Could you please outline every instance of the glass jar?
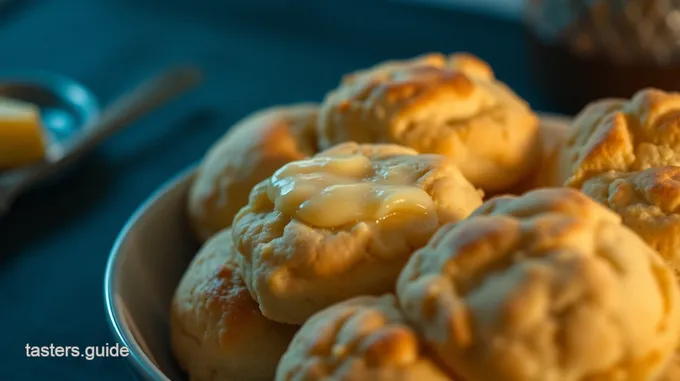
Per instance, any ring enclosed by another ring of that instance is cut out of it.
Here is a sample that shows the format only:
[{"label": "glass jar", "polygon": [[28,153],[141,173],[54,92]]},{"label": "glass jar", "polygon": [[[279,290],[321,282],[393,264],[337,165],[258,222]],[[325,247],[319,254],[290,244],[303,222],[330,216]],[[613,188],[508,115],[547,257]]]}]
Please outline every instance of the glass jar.
[{"label": "glass jar", "polygon": [[667,90],[680,90],[680,0],[527,0],[526,16],[529,53],[536,83],[546,101],[556,110],[575,113],[592,100],[605,97],[629,97],[638,90],[645,87],[655,87]]}]

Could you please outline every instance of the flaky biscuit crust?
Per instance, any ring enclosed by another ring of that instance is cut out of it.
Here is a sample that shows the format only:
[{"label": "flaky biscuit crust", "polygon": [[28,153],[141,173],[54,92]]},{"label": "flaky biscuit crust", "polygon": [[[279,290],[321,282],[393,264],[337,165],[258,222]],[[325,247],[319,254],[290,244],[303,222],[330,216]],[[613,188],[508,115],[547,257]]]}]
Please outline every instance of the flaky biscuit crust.
[{"label": "flaky biscuit crust", "polygon": [[387,62],[346,76],[338,88],[328,93],[322,105],[318,126],[320,148],[327,148],[340,142],[353,141],[364,143],[395,143],[411,147],[420,152],[443,154],[451,158],[470,182],[488,192],[504,191],[526,177],[535,166],[540,147],[538,140],[538,120],[527,104],[503,84],[495,79],[493,72],[487,63],[469,54],[454,54],[448,57],[441,54],[431,54],[408,60]]},{"label": "flaky biscuit crust", "polygon": [[680,165],[680,93],[670,93],[655,89],[642,89],[629,100],[619,99],[606,99],[595,102],[587,106],[576,118],[561,154],[561,180],[565,185],[578,188],[589,178],[610,171],[638,171],[654,167]]},{"label": "flaky biscuit crust", "polygon": [[250,191],[256,184],[270,176],[279,168],[289,162],[306,158],[316,153],[316,123],[318,106],[314,104],[297,104],[265,109],[248,116],[237,123],[209,149],[202,161],[197,176],[191,187],[188,200],[188,213],[192,228],[200,240],[204,241],[217,232],[231,225],[233,218],[240,208],[247,204]]},{"label": "flaky biscuit crust", "polygon": [[393,295],[386,295],[382,297],[357,297],[330,307],[314,315],[303,325],[280,362],[277,370],[276,381],[449,381],[452,380],[423,354],[422,347],[414,331],[406,324]]},{"label": "flaky biscuit crust", "polygon": [[545,118],[541,118],[539,129],[541,147],[537,165],[529,177],[518,184],[508,193],[515,194],[522,194],[528,191],[541,188],[558,187],[562,187],[562,182],[560,178],[560,149],[563,147],[568,135],[570,123],[569,119],[557,117],[549,117]]},{"label": "flaky biscuit crust", "polygon": [[179,363],[188,373],[192,381],[271,381],[274,377],[277,364],[298,328],[265,319],[245,286],[238,264],[240,257],[233,247],[231,231],[227,229],[217,234],[204,245],[186,271],[174,296],[171,309],[171,326],[172,348]]},{"label": "flaky biscuit crust", "polygon": [[616,172],[612,171],[589,179],[583,184],[582,191],[594,199],[613,210],[621,216],[624,224],[641,236],[645,242],[660,253],[671,267],[680,272],[680,167],[657,167],[638,172]]},{"label": "flaky biscuit crust", "polygon": [[286,323],[301,324],[314,313],[330,305],[357,295],[374,295],[393,292],[396,278],[413,251],[425,245],[436,229],[443,224],[464,218],[481,204],[481,195],[462,175],[449,159],[440,155],[419,155],[411,149],[394,145],[359,145],[355,143],[344,143],[318,155],[329,156],[362,153],[375,164],[408,168],[419,176],[415,186],[424,190],[433,200],[437,216],[435,225],[415,222],[390,224],[363,221],[342,228],[324,229],[311,226],[278,211],[267,195],[267,180],[259,184],[252,191],[249,204],[241,210],[234,220],[233,231],[237,248],[244,258],[243,264],[246,283],[254,299],[258,301],[263,314],[270,319]]},{"label": "flaky biscuit crust", "polygon": [[662,373],[662,376],[656,381],[675,381],[680,380],[680,353],[676,353],[671,360]]},{"label": "flaky biscuit crust", "polygon": [[415,253],[400,276],[397,293],[404,312],[444,363],[466,380],[542,381],[649,381],[658,376],[675,350],[680,332],[680,301],[671,270],[664,264],[660,256],[620,222],[618,216],[574,189],[540,189],[521,197],[505,197],[481,208],[465,221],[443,227],[424,248]]}]

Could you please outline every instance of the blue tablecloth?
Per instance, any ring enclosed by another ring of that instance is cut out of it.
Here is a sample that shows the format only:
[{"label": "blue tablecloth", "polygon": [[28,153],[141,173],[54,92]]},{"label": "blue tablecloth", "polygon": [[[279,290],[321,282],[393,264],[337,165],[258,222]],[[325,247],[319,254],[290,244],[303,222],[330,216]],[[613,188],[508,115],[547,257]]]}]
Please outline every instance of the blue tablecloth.
[{"label": "blue tablecloth", "polygon": [[130,378],[123,359],[66,359],[26,358],[25,344],[90,346],[114,343],[104,316],[102,284],[105,262],[115,236],[133,211],[157,186],[182,169],[200,159],[205,149],[240,117],[259,108],[280,103],[320,100],[326,91],[336,84],[341,74],[389,58],[407,57],[430,51],[466,50],[482,56],[494,66],[498,76],[536,107],[542,108],[531,84],[521,25],[456,12],[385,1],[281,1],[61,0],[20,0],[0,13],[0,69],[44,69],[70,76],[90,87],[104,103],[144,77],[169,64],[180,62],[200,63],[206,74],[205,84],[190,96],[142,120],[106,143],[72,175],[57,184],[34,191],[21,198],[10,214],[0,221],[0,381],[40,380],[65,381],[125,380]]}]

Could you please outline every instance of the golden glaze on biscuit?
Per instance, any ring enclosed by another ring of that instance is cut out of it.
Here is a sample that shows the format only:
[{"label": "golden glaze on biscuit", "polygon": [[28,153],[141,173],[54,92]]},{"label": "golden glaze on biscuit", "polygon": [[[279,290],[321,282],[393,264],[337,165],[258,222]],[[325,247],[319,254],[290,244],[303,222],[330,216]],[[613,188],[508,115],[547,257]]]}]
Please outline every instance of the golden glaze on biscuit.
[{"label": "golden glaze on biscuit", "polygon": [[616,212],[622,217],[623,223],[634,231],[653,248],[659,252],[664,258],[676,271],[680,271],[680,167],[657,167],[638,172],[609,172],[589,179],[583,184],[582,191],[594,199]]},{"label": "golden glaze on biscuit", "polygon": [[521,197],[505,197],[492,200],[464,221],[444,226],[431,240],[429,244],[414,254],[399,278],[397,292],[404,313],[422,334],[424,339],[448,368],[467,380],[558,381],[646,381],[656,379],[673,354],[680,336],[680,299],[673,275],[657,253],[621,223],[617,215],[575,190],[554,188],[530,192]]},{"label": "golden glaze on biscuit", "polygon": [[680,165],[680,93],[670,93],[655,89],[644,89],[635,94],[631,100],[615,99],[601,100],[588,105],[576,118],[561,154],[561,180],[565,185],[578,188],[589,178],[610,171],[638,171],[654,167]]},{"label": "golden glaze on biscuit", "polygon": [[451,381],[449,377],[427,358],[416,334],[406,323],[397,305],[395,296],[390,295],[379,297],[359,297],[342,302],[318,313],[309,319],[302,327],[283,356],[277,370],[276,381]]},{"label": "golden glaze on biscuit", "polygon": [[[441,224],[464,218],[481,203],[481,195],[462,175],[449,159],[440,155],[419,155],[411,149],[394,145],[360,145],[353,143],[345,143],[317,155],[317,157],[343,159],[353,155],[362,155],[370,161],[372,173],[397,171],[411,179],[412,184],[401,184],[426,193],[434,208],[432,213],[411,213],[412,208],[403,208],[388,218],[379,220],[360,218],[356,220],[345,220],[341,226],[323,224],[322,228],[308,222],[314,220],[296,218],[295,214],[277,205],[269,191],[271,179],[258,184],[252,191],[249,204],[241,210],[234,220],[233,233],[237,248],[243,256],[244,275],[248,288],[265,316],[273,320],[294,324],[301,324],[314,313],[332,304],[357,295],[374,295],[393,291],[395,279],[413,251],[426,243]],[[307,175],[319,177],[318,168]],[[357,199],[355,204],[362,205],[365,200]],[[314,188],[311,194],[318,195],[318,189]],[[395,201],[411,202],[406,198]],[[337,205],[327,209],[331,213]]]},{"label": "golden glaze on biscuit", "polygon": [[270,381],[274,376],[276,365],[298,327],[272,322],[263,317],[256,302],[252,299],[241,275],[239,265],[240,257],[233,247],[231,231],[227,229],[214,236],[203,246],[190,265],[183,277],[173,299],[171,311],[171,327],[173,350],[178,361],[191,377],[191,381]]},{"label": "golden glaze on biscuit", "polygon": [[321,155],[305,160],[289,163],[278,170],[270,179],[267,189],[268,197],[278,211],[312,226],[331,229],[345,226],[361,221],[379,221],[384,224],[390,219],[417,219],[420,225],[436,225],[438,218],[434,202],[428,193],[416,184],[423,173],[411,166],[388,161],[380,162],[373,161],[367,156],[358,152],[353,154],[323,156]]},{"label": "golden glaze on biscuit", "polygon": [[488,192],[504,191],[526,177],[535,165],[539,149],[537,119],[526,103],[516,96],[508,87],[496,80],[489,65],[478,58],[468,54],[455,54],[448,57],[441,54],[431,54],[409,60],[391,61],[345,76],[339,87],[326,96],[321,108],[318,127],[320,148],[326,148],[341,142],[352,141],[363,143],[395,143],[411,147],[422,153],[434,153],[449,156],[472,183]]},{"label": "golden glaze on biscuit", "polygon": [[250,191],[256,184],[270,176],[284,164],[313,155],[316,151],[315,129],[317,113],[317,104],[298,104],[296,105],[268,108],[255,113],[238,122],[219,140],[206,153],[190,191],[188,209],[192,227],[199,239],[204,241],[220,230],[231,225],[233,218],[240,208],[247,204]]}]

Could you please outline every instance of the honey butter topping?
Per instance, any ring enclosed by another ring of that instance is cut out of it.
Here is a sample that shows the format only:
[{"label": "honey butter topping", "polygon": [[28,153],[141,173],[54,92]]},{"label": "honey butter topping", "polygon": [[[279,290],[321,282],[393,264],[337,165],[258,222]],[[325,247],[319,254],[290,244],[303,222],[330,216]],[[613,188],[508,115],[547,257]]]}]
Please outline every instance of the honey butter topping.
[{"label": "honey butter topping", "polygon": [[273,202],[278,211],[311,225],[323,228],[334,228],[362,221],[378,221],[391,217],[417,217],[436,218],[434,204],[430,196],[422,189],[414,185],[417,179],[411,168],[396,166],[389,167],[380,163],[372,163],[370,159],[360,154],[326,157],[316,157],[287,164],[280,169],[270,178],[267,190],[269,199]]}]

